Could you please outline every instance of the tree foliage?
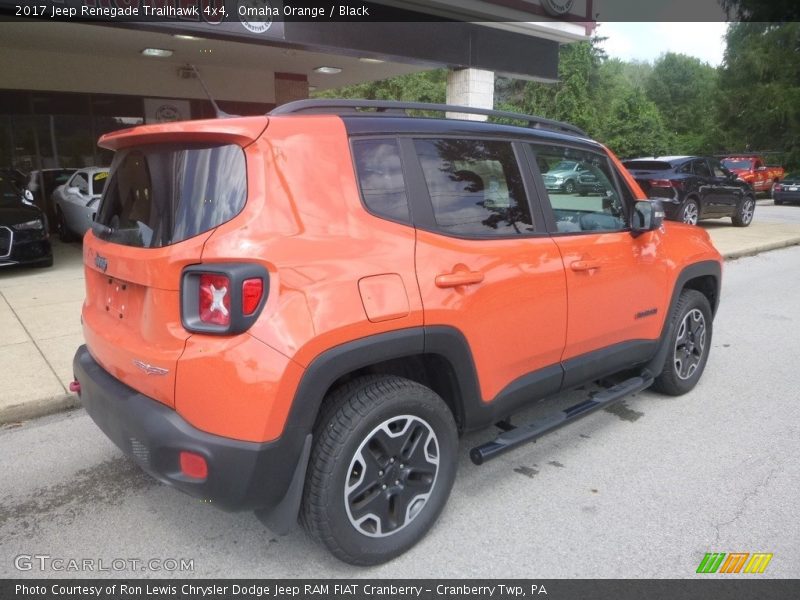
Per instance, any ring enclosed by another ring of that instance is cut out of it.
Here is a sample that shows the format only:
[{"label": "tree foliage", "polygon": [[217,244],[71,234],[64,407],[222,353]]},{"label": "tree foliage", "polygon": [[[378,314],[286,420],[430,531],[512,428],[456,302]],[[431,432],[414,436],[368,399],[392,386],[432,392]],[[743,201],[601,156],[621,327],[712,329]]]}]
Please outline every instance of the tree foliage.
[{"label": "tree foliage", "polygon": [[[800,166],[800,23],[754,23],[742,22],[729,25],[724,65],[715,68],[695,58],[673,53],[664,54],[652,64],[645,62],[627,62],[606,57],[597,38],[585,42],[561,45],[558,83],[543,83],[496,77],[495,105],[498,109],[534,114],[575,124],[623,157],[659,154],[707,154],[755,150],[775,150],[783,153],[775,159],[792,168]],[[444,68],[317,93],[316,96],[444,102],[447,72]],[[759,2],[730,1],[725,8],[729,10],[749,10]]]}]

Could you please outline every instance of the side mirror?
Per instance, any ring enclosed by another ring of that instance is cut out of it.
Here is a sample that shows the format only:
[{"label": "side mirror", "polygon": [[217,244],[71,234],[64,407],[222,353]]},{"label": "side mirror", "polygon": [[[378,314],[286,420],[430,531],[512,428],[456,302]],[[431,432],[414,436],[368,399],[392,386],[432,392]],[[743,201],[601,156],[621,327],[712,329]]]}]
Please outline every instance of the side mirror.
[{"label": "side mirror", "polygon": [[65,190],[67,194],[80,194],[80,189],[75,186],[71,186],[66,188],[66,190]]},{"label": "side mirror", "polygon": [[26,189],[25,189],[23,193],[23,201],[28,204],[33,205],[34,203],[34,198],[33,194],[30,190]]},{"label": "side mirror", "polygon": [[660,200],[652,199],[647,200],[635,202],[632,216],[631,231],[634,237],[660,228],[665,217],[665,213]]}]

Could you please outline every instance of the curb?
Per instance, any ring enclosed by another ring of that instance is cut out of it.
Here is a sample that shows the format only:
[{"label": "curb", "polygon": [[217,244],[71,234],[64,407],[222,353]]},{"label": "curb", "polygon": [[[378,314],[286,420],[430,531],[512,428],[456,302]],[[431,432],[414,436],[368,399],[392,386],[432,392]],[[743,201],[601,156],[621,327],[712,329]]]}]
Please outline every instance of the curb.
[{"label": "curb", "polygon": [[[0,428],[8,424],[22,422],[81,407],[80,400],[76,394],[69,393],[15,405],[0,409]],[[800,236],[789,239],[757,246],[753,248],[728,252],[722,255],[725,261],[756,255],[761,253],[793,246],[800,245]]]},{"label": "curb", "polygon": [[76,394],[69,393],[42,399],[35,400],[21,404],[17,404],[0,409],[0,427],[10,424],[34,419],[80,407],[81,403]]},{"label": "curb", "polygon": [[726,260],[733,260],[744,257],[756,255],[768,251],[780,249],[797,245],[800,245],[800,236],[797,237],[761,245],[749,249],[732,251],[723,254],[723,258]]}]

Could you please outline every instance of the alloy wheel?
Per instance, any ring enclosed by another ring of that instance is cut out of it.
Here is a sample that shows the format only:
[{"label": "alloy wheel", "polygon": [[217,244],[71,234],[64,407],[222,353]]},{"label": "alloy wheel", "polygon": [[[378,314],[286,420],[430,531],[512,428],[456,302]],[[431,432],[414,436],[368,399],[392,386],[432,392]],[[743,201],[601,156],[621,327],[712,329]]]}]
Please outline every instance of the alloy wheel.
[{"label": "alloy wheel", "polygon": [[698,221],[699,213],[697,205],[693,202],[688,202],[685,206],[683,210],[683,222],[687,224],[696,225]]},{"label": "alloy wheel", "polygon": [[689,379],[695,372],[702,361],[706,339],[706,328],[705,317],[699,309],[695,308],[686,314],[680,324],[674,350],[674,363],[677,376],[683,380]]},{"label": "alloy wheel", "polygon": [[751,198],[746,198],[743,203],[741,210],[741,220],[743,224],[748,225],[752,220],[754,215],[755,201]]},{"label": "alloy wheel", "polygon": [[410,415],[402,415],[389,418],[373,429],[363,440],[350,463],[344,490],[344,498],[347,515],[354,528],[368,537],[385,537],[393,534],[404,528],[418,516],[427,502],[435,485],[439,468],[439,445],[437,437],[430,425],[418,417]]}]

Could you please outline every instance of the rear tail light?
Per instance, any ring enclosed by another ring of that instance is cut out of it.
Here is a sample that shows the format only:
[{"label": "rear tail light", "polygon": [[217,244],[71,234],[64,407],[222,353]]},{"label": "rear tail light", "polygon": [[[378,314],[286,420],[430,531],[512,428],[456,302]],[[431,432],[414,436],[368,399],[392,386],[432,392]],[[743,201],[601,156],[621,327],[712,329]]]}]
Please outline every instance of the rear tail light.
[{"label": "rear tail light", "polygon": [[201,274],[199,286],[199,318],[204,323],[214,324],[228,327],[230,323],[231,299],[230,280],[226,275],[206,274]]},{"label": "rear tail light", "polygon": [[260,304],[263,293],[263,280],[259,278],[252,278],[244,281],[242,285],[242,309],[243,315],[248,316],[253,314]]},{"label": "rear tail light", "polygon": [[776,191],[780,191],[784,188],[783,187],[781,184],[777,183],[775,183],[773,187],[773,190]]},{"label": "rear tail light", "polygon": [[660,179],[653,179],[648,182],[651,187],[662,188],[669,188],[682,189],[683,187],[682,181],[678,180]]},{"label": "rear tail light", "polygon": [[183,273],[181,288],[181,315],[183,327],[192,332],[226,335],[235,335],[249,329],[259,316],[267,297],[269,280],[267,270],[260,265],[248,263],[209,263],[187,267]]}]

